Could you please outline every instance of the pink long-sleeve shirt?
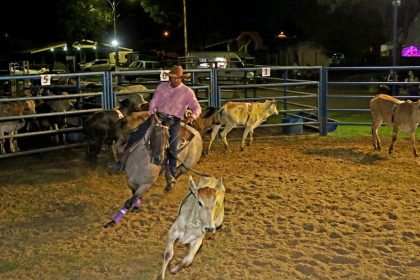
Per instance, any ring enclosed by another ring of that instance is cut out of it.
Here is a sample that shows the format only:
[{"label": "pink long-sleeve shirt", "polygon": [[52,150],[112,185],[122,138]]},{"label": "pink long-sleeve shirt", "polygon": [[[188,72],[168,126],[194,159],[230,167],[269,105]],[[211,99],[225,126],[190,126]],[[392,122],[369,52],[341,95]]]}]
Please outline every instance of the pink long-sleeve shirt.
[{"label": "pink long-sleeve shirt", "polygon": [[186,109],[192,110],[192,115],[193,119],[197,119],[201,113],[201,107],[197,99],[193,90],[182,83],[175,88],[171,87],[169,82],[165,82],[158,85],[155,91],[152,99],[149,104],[149,115],[153,114],[157,111],[177,117],[183,120]]}]

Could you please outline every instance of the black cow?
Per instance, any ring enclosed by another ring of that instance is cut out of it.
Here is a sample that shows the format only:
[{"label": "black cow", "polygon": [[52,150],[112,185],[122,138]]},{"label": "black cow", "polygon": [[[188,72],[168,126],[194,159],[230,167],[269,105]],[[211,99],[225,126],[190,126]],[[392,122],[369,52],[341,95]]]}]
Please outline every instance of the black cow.
[{"label": "black cow", "polygon": [[91,163],[95,163],[103,145],[106,144],[111,151],[110,155],[116,160],[116,152],[110,149],[118,138],[116,125],[118,120],[133,112],[146,111],[148,110],[148,102],[141,98],[141,103],[133,102],[132,99],[127,98],[119,102],[121,106],[119,108],[112,110],[107,110],[96,112],[89,116],[84,123],[84,133],[87,141],[86,160]]}]

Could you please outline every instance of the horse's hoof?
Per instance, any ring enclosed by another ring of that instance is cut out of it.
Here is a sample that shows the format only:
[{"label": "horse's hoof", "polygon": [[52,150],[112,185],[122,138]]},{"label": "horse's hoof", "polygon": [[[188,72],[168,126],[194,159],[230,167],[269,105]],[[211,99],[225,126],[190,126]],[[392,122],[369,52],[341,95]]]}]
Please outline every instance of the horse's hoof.
[{"label": "horse's hoof", "polygon": [[103,226],[105,227],[103,228],[108,228],[113,227],[116,223],[116,222],[112,220]]},{"label": "horse's hoof", "polygon": [[140,207],[133,207],[131,211],[131,212],[136,213],[140,212]]},{"label": "horse's hoof", "polygon": [[173,185],[169,185],[169,184],[165,187],[164,191],[165,189],[165,192],[168,192],[172,190],[173,189]]}]

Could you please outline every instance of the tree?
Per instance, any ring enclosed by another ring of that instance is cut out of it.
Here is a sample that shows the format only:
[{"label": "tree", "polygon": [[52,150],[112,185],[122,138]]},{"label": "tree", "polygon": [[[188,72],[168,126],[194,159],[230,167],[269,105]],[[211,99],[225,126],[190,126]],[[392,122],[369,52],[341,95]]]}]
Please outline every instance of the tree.
[{"label": "tree", "polygon": [[101,40],[108,36],[109,28],[112,24],[112,14],[108,2],[105,0],[75,0],[71,1],[65,0],[55,1],[58,18],[57,22],[58,24],[64,32],[62,36],[64,40],[71,42],[86,38],[90,38],[96,40]]},{"label": "tree", "polygon": [[379,53],[380,45],[385,42],[388,35],[384,26],[387,19],[387,7],[382,0],[328,0],[305,1],[299,14],[299,20],[300,26],[303,31],[303,37],[322,46],[328,55],[338,52],[344,53],[346,58],[347,63],[352,64],[367,63],[366,57],[379,57]]},{"label": "tree", "polygon": [[179,29],[182,25],[182,18],[183,20],[182,11],[182,0],[142,0],[140,3],[142,7],[150,16],[154,21],[161,24],[174,26]]},{"label": "tree", "polygon": [[[381,31],[385,37],[391,33],[392,27],[392,4],[393,0],[321,0],[317,0],[318,4],[325,8],[332,13],[336,12],[345,8],[358,8],[367,9],[373,12],[373,16],[378,20],[379,19],[382,26]],[[398,10],[400,20],[398,25],[401,27],[400,32],[401,32],[400,37],[403,42],[407,36],[407,32],[409,31],[409,27],[419,14],[420,12],[420,1],[416,0],[401,0],[401,5]]]}]

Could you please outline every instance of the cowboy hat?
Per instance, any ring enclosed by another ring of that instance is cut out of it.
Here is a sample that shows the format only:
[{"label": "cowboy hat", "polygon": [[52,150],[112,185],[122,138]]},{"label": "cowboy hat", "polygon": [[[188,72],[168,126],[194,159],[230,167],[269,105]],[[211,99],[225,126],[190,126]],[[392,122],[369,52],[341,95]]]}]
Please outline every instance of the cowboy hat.
[{"label": "cowboy hat", "polygon": [[189,78],[191,75],[191,73],[183,74],[183,70],[182,66],[180,66],[174,65],[171,69],[169,73],[167,74],[169,77],[176,78]]}]

